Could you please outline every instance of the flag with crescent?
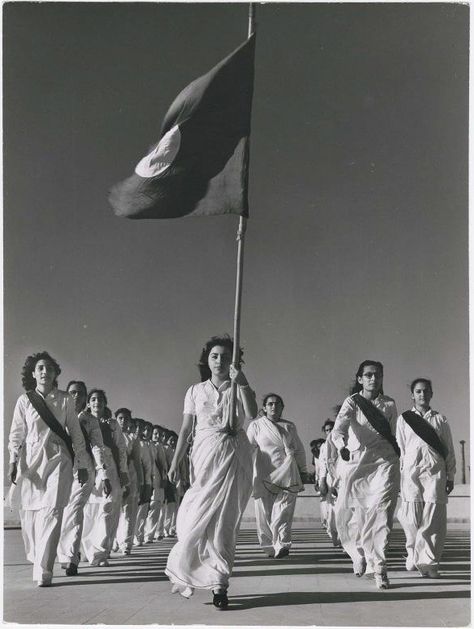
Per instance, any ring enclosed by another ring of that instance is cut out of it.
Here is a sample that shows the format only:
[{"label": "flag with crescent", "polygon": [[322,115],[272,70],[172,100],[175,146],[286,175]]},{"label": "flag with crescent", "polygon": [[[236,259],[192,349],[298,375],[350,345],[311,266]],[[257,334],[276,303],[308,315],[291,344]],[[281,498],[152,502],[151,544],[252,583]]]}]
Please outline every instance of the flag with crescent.
[{"label": "flag with crescent", "polygon": [[133,219],[157,219],[187,216],[234,214],[248,217],[248,151],[254,78],[255,34],[204,75],[195,80],[180,92],[170,107],[164,119],[159,140],[138,163],[132,175],[111,188],[109,199],[116,215]]}]

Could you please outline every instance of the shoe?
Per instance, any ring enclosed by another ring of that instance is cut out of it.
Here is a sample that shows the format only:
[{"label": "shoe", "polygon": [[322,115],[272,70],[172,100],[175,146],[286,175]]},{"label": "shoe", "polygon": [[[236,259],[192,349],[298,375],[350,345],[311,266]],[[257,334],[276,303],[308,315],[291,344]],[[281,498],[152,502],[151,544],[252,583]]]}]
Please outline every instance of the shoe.
[{"label": "shoe", "polygon": [[367,567],[365,558],[361,558],[361,559],[355,562],[353,562],[353,571],[355,576],[357,577],[361,577],[365,574],[366,570]]},{"label": "shoe", "polygon": [[76,576],[78,573],[78,568],[77,564],[71,562],[71,563],[68,564],[66,570],[66,575],[69,576]]},{"label": "shoe", "polygon": [[416,566],[414,562],[411,558],[412,557],[407,557],[405,562],[405,566],[407,571],[414,571],[416,570]]},{"label": "shoe", "polygon": [[124,556],[130,555],[131,553],[131,549],[127,548],[123,549],[122,548],[121,554]]},{"label": "shoe", "polygon": [[380,589],[388,589],[390,584],[387,573],[385,571],[381,573],[375,573],[375,583],[377,588]]},{"label": "shoe", "polygon": [[425,571],[423,575],[425,577],[435,579],[439,578],[440,576],[438,572],[438,567],[436,566],[428,566]]},{"label": "shoe", "polygon": [[61,563],[60,565],[61,569],[66,570],[67,566],[68,568],[68,563]]},{"label": "shoe", "polygon": [[118,544],[115,544],[112,549],[112,552],[117,552],[119,551],[119,547]]},{"label": "shoe", "polygon": [[278,559],[283,558],[289,555],[289,549],[285,547],[282,547],[275,555],[275,559]]},{"label": "shoe", "polygon": [[108,559],[104,559],[100,561],[99,560],[98,566],[101,567],[106,567],[110,566]]},{"label": "shoe", "polygon": [[227,592],[225,591],[220,591],[222,592],[214,593],[213,591],[213,604],[216,609],[220,610],[224,610],[228,608],[229,600],[228,602]]},{"label": "shoe", "polygon": [[428,576],[428,566],[425,564],[420,564],[416,565],[416,567],[417,571],[418,569],[419,575],[423,578],[429,577]]},{"label": "shoe", "polygon": [[143,541],[136,541],[134,545],[138,547],[142,547],[144,545]]},{"label": "shoe", "polygon": [[37,581],[37,586],[40,587],[48,587],[52,585],[52,575],[43,575],[42,578]]},{"label": "shoe", "polygon": [[158,541],[159,541],[163,540],[164,536],[163,535],[159,535],[156,539]]},{"label": "shoe", "polygon": [[153,539],[149,539],[145,541],[145,544],[151,544],[155,541]]}]

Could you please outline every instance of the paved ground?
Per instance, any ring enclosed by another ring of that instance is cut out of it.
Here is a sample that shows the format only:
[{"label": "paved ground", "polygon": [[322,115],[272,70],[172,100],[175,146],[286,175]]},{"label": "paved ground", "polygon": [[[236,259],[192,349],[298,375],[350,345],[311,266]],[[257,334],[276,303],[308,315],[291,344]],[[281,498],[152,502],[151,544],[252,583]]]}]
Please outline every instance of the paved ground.
[{"label": "paved ground", "polygon": [[282,560],[267,559],[258,549],[254,527],[240,531],[235,570],[231,585],[231,606],[226,612],[219,612],[210,605],[210,594],[200,590],[189,600],[170,594],[169,582],[163,573],[167,555],[172,544],[171,539],[138,548],[128,558],[114,555],[109,568],[91,568],[82,563],[80,569],[81,576],[67,578],[57,565],[54,587],[37,589],[31,580],[32,566],[26,562],[19,530],[5,530],[4,621],[17,623],[137,625],[152,624],[264,625],[373,626],[466,626],[470,621],[470,563],[469,532],[466,525],[450,525],[442,569],[442,578],[438,580],[423,579],[403,569],[403,532],[399,529],[394,529],[389,556],[389,570],[392,586],[389,591],[378,591],[370,580],[353,576],[349,560],[341,550],[334,550],[325,534],[319,529],[298,523],[294,533],[294,545],[290,556]]}]

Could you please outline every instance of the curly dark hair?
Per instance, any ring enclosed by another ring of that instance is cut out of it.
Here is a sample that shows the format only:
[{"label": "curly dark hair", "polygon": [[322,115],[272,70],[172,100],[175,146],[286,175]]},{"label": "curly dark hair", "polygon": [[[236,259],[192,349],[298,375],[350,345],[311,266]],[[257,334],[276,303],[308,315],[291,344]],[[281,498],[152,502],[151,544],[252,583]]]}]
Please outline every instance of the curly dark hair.
[{"label": "curly dark hair", "polygon": [[93,394],[99,394],[102,396],[104,403],[105,407],[107,407],[108,401],[104,390],[96,388],[89,390],[89,392],[87,398],[87,405],[89,405],[90,400]]},{"label": "curly dark hair", "polygon": [[52,358],[48,352],[42,351],[27,357],[21,372],[22,378],[22,386],[27,391],[35,389],[36,385],[36,381],[32,374],[35,369],[37,363],[41,360],[48,361],[53,367],[56,373],[56,376],[53,382],[53,388],[58,386],[57,378],[61,372],[60,364],[53,358]]},{"label": "curly dark hair", "polygon": [[[197,365],[201,376],[201,382],[204,382],[211,377],[211,372],[209,368],[208,361],[209,355],[213,347],[221,346],[229,349],[232,355],[234,346],[233,339],[227,334],[220,336],[213,336],[207,341],[203,348]],[[243,351],[240,347],[239,358],[239,363],[242,362]]]},{"label": "curly dark hair", "polygon": [[[363,387],[358,381],[358,377],[362,377],[365,367],[370,366],[375,366],[381,371],[382,377],[384,373],[383,364],[379,361],[367,359],[360,364],[356,373],[355,378],[353,385],[351,389],[351,394],[357,393],[361,391]],[[383,385],[379,392],[383,394]]]}]

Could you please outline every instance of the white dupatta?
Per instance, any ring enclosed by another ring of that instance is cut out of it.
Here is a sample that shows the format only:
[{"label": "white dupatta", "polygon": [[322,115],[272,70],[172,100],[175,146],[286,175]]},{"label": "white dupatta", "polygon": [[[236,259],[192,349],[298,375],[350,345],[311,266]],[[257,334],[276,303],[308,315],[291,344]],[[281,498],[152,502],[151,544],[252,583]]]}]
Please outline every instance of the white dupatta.
[{"label": "white dupatta", "polygon": [[273,494],[277,494],[282,491],[295,494],[304,490],[304,488],[294,454],[294,449],[289,444],[286,434],[279,429],[278,424],[271,421],[264,416],[260,420],[268,431],[276,440],[281,442],[285,450],[286,455],[283,463],[265,478],[262,480],[263,484],[268,491]]}]

